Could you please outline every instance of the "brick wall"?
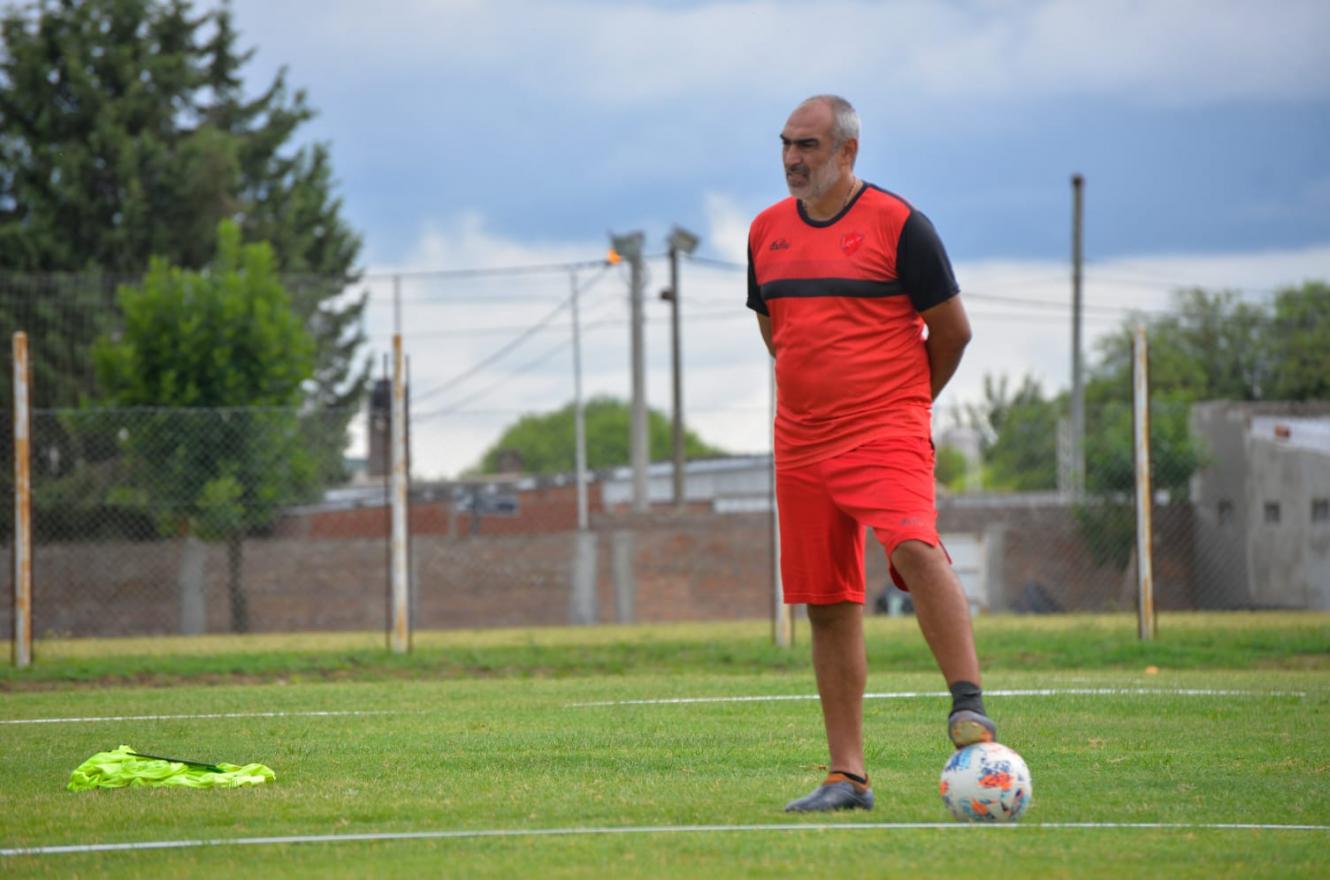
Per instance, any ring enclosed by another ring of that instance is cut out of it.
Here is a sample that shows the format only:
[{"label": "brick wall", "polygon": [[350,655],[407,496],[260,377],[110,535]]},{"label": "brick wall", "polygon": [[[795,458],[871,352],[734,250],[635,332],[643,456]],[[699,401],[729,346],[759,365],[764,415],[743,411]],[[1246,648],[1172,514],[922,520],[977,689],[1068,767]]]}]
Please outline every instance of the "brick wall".
[{"label": "brick wall", "polygon": [[[602,622],[620,620],[612,558],[615,532],[632,536],[635,583],[634,620],[645,622],[768,617],[771,607],[769,520],[765,513],[720,515],[691,511],[593,517],[593,528],[598,537],[597,616]],[[418,627],[445,628],[565,624],[570,621],[575,532],[569,530],[469,536],[442,531],[412,537]],[[252,632],[383,629],[386,618],[387,542],[381,537],[336,537],[325,520],[317,527],[288,522],[276,537],[246,540],[243,568]],[[183,559],[183,541],[41,544],[34,553],[34,633],[39,637],[169,633],[179,631],[178,577]],[[1119,570],[1094,564],[1069,508],[1024,504],[970,508],[944,503],[939,511],[942,531],[1002,532],[1001,579],[1008,608],[1028,583],[1040,583],[1067,611],[1131,607],[1130,584]],[[1156,510],[1155,570],[1158,608],[1194,607],[1190,586],[1190,507],[1176,506]],[[204,565],[208,632],[225,632],[230,624],[225,546],[206,545]],[[870,598],[886,584],[886,561],[870,536],[866,561]],[[12,632],[12,609],[6,599],[0,625]],[[382,508],[358,512],[369,523],[382,522]]]}]

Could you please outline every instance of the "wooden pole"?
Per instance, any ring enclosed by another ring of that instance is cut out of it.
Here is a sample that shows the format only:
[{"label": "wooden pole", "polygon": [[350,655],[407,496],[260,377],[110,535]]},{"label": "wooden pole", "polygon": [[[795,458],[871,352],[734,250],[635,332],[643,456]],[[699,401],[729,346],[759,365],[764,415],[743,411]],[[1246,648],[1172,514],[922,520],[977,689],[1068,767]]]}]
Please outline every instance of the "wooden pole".
[{"label": "wooden pole", "polygon": [[391,573],[392,611],[391,650],[397,654],[407,653],[410,648],[409,619],[409,577],[407,535],[407,504],[408,484],[405,411],[405,384],[402,339],[400,334],[393,334],[393,362],[390,422],[392,471],[391,480],[391,506],[392,524],[391,547],[392,558]]},{"label": "wooden pole", "polygon": [[30,409],[30,370],[27,334],[20,331],[13,334],[13,394],[14,418],[13,437],[14,459],[14,521],[13,576],[14,602],[12,660],[14,667],[25,668],[31,664],[32,548],[30,445],[31,428]]},{"label": "wooden pole", "polygon": [[1134,366],[1133,375],[1134,443],[1135,450],[1136,504],[1138,615],[1138,632],[1140,640],[1152,640],[1156,633],[1152,570],[1152,521],[1151,517],[1152,493],[1150,478],[1148,368],[1148,354],[1146,330],[1144,324],[1137,324],[1134,335],[1133,354]]}]

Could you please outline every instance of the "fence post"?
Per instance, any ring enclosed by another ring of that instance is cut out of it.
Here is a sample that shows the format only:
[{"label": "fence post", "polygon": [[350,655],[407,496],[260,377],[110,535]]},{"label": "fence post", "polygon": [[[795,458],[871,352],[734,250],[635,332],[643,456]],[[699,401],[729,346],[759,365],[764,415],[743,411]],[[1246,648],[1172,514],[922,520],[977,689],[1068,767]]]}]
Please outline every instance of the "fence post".
[{"label": "fence post", "polygon": [[13,334],[13,389],[14,423],[13,432],[14,466],[13,623],[12,662],[17,668],[27,668],[31,663],[31,631],[32,563],[30,441],[31,436],[29,383],[30,379],[29,357],[26,333],[20,331]]},{"label": "fence post", "polygon": [[409,594],[409,577],[407,537],[407,498],[408,486],[405,409],[405,386],[402,339],[400,333],[393,336],[392,402],[390,416],[392,474],[391,479],[391,515],[392,519],[391,554],[392,629],[391,634],[391,652],[398,654],[408,653],[410,647]]},{"label": "fence post", "polygon": [[1143,324],[1136,324],[1133,343],[1133,380],[1134,438],[1136,490],[1136,530],[1138,609],[1138,635],[1141,640],[1152,640],[1156,632],[1156,626],[1153,603],[1152,554],[1152,523],[1151,516],[1152,494],[1150,476],[1148,366],[1148,351],[1146,329]]}]

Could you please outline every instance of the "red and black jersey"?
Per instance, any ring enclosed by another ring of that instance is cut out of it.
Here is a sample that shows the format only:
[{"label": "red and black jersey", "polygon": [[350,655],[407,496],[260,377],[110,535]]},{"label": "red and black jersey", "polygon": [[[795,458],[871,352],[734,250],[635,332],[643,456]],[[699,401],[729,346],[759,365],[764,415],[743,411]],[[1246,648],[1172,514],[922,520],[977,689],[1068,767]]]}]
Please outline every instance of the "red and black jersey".
[{"label": "red and black jersey", "polygon": [[778,404],[775,428],[775,452],[778,464],[792,468],[829,458],[874,440],[894,436],[930,437],[931,383],[920,312],[948,300],[959,291],[946,251],[928,219],[898,196],[867,184],[839,214],[823,222],[809,218],[796,198],[787,198],[759,214],[750,227],[748,307],[770,317],[776,360]]}]

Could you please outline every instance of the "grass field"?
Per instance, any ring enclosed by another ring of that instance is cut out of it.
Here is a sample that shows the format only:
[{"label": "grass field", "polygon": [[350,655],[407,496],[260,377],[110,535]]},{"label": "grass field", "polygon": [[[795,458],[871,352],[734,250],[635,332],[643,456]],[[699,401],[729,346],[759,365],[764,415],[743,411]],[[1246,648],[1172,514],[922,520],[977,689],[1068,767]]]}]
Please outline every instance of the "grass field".
[{"label": "grass field", "polygon": [[[746,699],[813,695],[805,635],[790,652],[772,648],[763,623],[420,634],[409,658],[387,657],[380,636],[359,635],[41,642],[33,669],[0,673],[0,876],[184,876],[243,871],[255,876],[688,876],[747,877],[1017,875],[1033,877],[1323,877],[1330,874],[1330,760],[1322,744],[1330,724],[1330,615],[1164,615],[1156,643],[1140,645],[1129,617],[984,618],[976,622],[991,710],[1007,743],[1025,755],[1034,776],[1034,805],[1019,827],[966,827],[951,821],[936,793],[937,775],[950,749],[942,730],[947,702],[912,620],[870,621],[870,679],[864,719],[878,808],[870,814],[791,818],[780,808],[819,782],[825,753],[817,702],[812,699]],[[63,790],[71,770],[90,754],[124,743],[143,751],[233,762],[262,761],[278,772],[275,785],[228,791],[137,789],[74,794]],[[230,840],[230,845],[16,854],[11,851],[52,846]],[[314,842],[235,841],[288,836],[322,837]],[[1313,827],[1216,828],[1228,824]]]}]

